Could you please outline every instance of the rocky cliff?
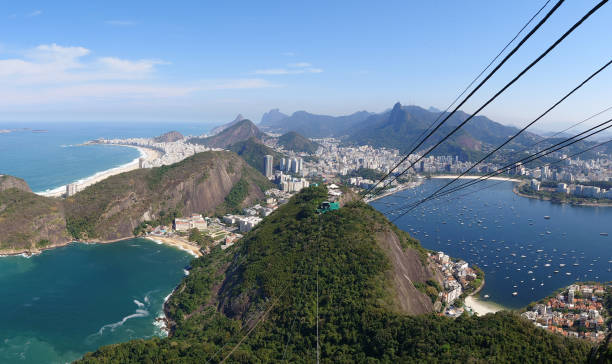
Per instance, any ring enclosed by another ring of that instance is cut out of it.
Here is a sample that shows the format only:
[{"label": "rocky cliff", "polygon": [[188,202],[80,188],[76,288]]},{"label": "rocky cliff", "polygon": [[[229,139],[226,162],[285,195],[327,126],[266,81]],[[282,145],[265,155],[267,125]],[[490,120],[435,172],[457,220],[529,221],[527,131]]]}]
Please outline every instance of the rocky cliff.
[{"label": "rocky cliff", "polygon": [[87,188],[66,200],[67,221],[69,229],[76,238],[91,240],[112,240],[132,236],[134,229],[143,221],[154,221],[158,223],[169,224],[175,216],[185,216],[195,213],[210,214],[223,209],[226,198],[240,180],[247,188],[240,204],[245,205],[264,197],[263,190],[269,187],[269,182],[258,172],[253,169],[234,153],[228,152],[208,152],[197,154],[178,163],[158,168],[136,170],[111,177]]},{"label": "rocky cliff", "polygon": [[0,250],[4,253],[16,253],[26,251],[34,252],[53,245],[64,244],[71,239],[66,227],[64,207],[62,201],[57,199],[39,196],[29,191],[29,187],[21,180],[11,177],[10,180],[18,181],[19,188],[15,187],[4,189],[0,188]]},{"label": "rocky cliff", "polygon": [[0,175],[0,192],[13,188],[26,192],[31,192],[29,185],[22,179],[15,177],[7,175]]}]

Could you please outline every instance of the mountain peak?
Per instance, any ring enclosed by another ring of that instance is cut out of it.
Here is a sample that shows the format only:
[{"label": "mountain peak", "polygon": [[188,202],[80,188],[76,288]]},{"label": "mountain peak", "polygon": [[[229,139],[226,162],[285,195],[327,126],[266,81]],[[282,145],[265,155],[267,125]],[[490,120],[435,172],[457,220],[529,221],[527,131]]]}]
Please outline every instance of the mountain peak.
[{"label": "mountain peak", "polygon": [[232,123],[236,123],[241,121],[246,119],[245,118],[242,114],[239,113],[236,117],[232,122]]}]

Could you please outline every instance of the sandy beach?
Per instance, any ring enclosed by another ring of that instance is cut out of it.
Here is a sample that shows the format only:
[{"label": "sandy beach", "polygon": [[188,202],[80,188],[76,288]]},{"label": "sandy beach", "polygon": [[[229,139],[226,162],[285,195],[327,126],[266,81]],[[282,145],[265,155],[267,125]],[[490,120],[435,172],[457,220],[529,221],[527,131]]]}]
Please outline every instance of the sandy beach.
[{"label": "sandy beach", "polygon": [[[524,181],[517,179],[506,177],[500,177],[494,176],[496,177],[489,177],[488,180],[507,181],[519,183]],[[432,179],[447,179],[456,178],[459,176],[457,175],[434,175],[436,176],[431,176]],[[466,175],[459,178],[460,179],[477,179],[483,176],[468,175]]]},{"label": "sandy beach", "polygon": [[[139,168],[139,158],[145,158],[146,161],[152,161],[161,157],[161,152],[156,150],[142,147],[138,147],[131,145],[116,145],[126,147],[135,148],[140,152],[140,156],[130,162],[120,166],[99,172],[93,175],[75,182],[77,185],[77,191],[80,191],[87,187],[114,175],[134,170]],[[66,185],[51,190],[40,192],[36,192],[37,194],[48,197],[61,197],[66,191]]]},{"label": "sandy beach", "polygon": [[159,244],[164,244],[176,247],[187,252],[196,257],[200,257],[204,255],[201,252],[199,247],[191,244],[183,240],[176,238],[165,237],[155,236],[147,236],[145,238]]},{"label": "sandy beach", "polygon": [[488,301],[484,301],[479,299],[474,295],[470,295],[465,298],[464,304],[468,307],[474,312],[481,316],[485,315],[489,313],[494,313],[503,310],[504,308],[492,302]]}]

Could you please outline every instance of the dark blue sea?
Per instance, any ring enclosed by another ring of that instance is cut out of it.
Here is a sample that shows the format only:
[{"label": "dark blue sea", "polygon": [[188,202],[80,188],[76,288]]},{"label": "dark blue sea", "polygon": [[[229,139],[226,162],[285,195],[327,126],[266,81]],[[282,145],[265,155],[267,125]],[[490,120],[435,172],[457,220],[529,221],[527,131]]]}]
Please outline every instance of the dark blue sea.
[{"label": "dark blue sea", "polygon": [[[509,308],[519,308],[548,295],[557,289],[568,285],[575,281],[612,281],[612,237],[604,236],[599,233],[612,233],[612,207],[596,207],[564,205],[522,197],[512,193],[513,182],[486,181],[455,195],[464,194],[486,186],[487,188],[454,200],[445,199],[426,203],[395,221],[398,226],[420,240],[425,248],[437,251],[443,251],[453,257],[464,259],[470,264],[477,264],[485,273],[486,284],[479,295],[489,295],[491,301]],[[373,202],[372,205],[392,219],[397,218],[400,214],[388,212],[398,209],[401,205],[427,196],[449,180],[432,179],[425,182],[420,186]]]}]

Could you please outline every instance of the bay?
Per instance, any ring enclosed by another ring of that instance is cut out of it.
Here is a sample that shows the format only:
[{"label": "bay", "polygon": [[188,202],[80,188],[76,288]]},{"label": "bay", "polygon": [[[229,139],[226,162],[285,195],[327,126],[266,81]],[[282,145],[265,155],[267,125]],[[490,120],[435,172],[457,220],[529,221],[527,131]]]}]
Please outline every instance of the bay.
[{"label": "bay", "polygon": [[[492,301],[509,308],[520,308],[576,281],[612,281],[612,239],[599,233],[612,233],[612,208],[564,205],[522,197],[512,193],[513,182],[485,181],[474,187],[453,195],[466,194],[479,188],[479,191],[455,200],[429,201],[395,221],[398,227],[408,232],[420,241],[425,248],[437,251],[443,251],[453,257],[464,259],[471,265],[476,264],[485,272],[486,283],[480,295],[488,295]],[[431,178],[415,189],[406,190],[370,203],[393,220],[400,215],[393,211],[405,204],[424,198],[449,181]]]},{"label": "bay", "polygon": [[193,258],[183,251],[143,239],[132,239],[110,244],[87,244],[73,243],[64,247],[48,250],[33,257],[13,256],[0,258],[0,359],[1,363],[63,363],[72,361],[101,346],[135,339],[164,335],[160,327],[155,325],[155,319],[161,315],[164,300],[184,277],[184,268]]}]

